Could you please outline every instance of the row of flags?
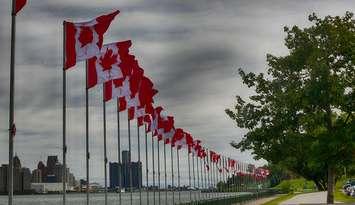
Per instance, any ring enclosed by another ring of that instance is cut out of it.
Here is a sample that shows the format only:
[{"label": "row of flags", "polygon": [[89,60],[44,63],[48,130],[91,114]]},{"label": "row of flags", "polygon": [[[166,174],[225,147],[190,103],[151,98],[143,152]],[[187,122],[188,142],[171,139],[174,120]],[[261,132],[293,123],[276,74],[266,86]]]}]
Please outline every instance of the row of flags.
[{"label": "row of flags", "polygon": [[[120,12],[118,9],[108,14],[100,16],[90,21],[84,22],[64,22],[64,43],[65,57],[63,70],[67,70],[74,67],[78,61],[86,61],[87,65],[87,90],[99,85],[103,85],[103,100],[107,102],[115,99],[117,103],[117,108],[119,112],[127,110],[129,120],[137,119],[137,126],[145,126],[145,131],[150,132],[159,140],[178,149],[186,148],[188,152],[203,160],[206,170],[210,169],[210,163],[214,163],[220,172],[232,173],[238,176],[251,175],[257,178],[266,178],[270,173],[268,169],[262,168],[256,168],[251,164],[247,164],[225,157],[214,151],[206,149],[202,144],[200,140],[196,139],[188,132],[180,128],[176,128],[174,124],[174,117],[167,114],[167,111],[161,106],[155,106],[153,97],[158,93],[152,81],[144,75],[144,69],[141,68],[135,56],[130,53],[130,48],[133,44],[130,40],[111,43],[107,44],[103,44],[104,36],[111,23]],[[15,16],[25,5],[27,0],[15,0]]]},{"label": "row of flags", "polygon": [[[119,112],[127,110],[129,120],[136,119],[138,126],[144,126],[146,132],[151,132],[156,139],[179,149],[186,148],[189,152],[203,160],[208,160],[216,165],[221,173],[224,171],[242,175],[249,174],[265,177],[269,174],[264,171],[260,174],[255,167],[251,170],[247,170],[247,166],[232,159],[222,157],[219,153],[207,149],[202,145],[200,140],[196,139],[188,132],[180,128],[176,128],[174,124],[174,117],[167,114],[167,111],[161,106],[154,105],[154,97],[158,92],[154,87],[153,83],[148,77],[144,75],[144,70],[139,64],[135,56],[130,53],[131,41],[121,41],[103,45],[104,35],[108,29],[111,23],[120,12],[117,10],[109,14],[100,16],[90,21],[77,23],[71,22],[64,22],[65,56],[65,60],[64,69],[67,70],[75,66],[77,62],[86,61],[87,65],[87,90],[98,85],[103,85],[103,97],[105,102],[116,100],[117,104],[117,108]],[[209,170],[209,164],[205,163],[206,169]]]}]

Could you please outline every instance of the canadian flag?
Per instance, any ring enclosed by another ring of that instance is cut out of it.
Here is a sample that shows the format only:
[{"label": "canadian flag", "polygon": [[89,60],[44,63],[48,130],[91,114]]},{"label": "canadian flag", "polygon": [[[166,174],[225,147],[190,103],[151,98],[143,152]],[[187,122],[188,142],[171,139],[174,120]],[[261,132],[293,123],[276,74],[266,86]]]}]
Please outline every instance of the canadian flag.
[{"label": "canadian flag", "polygon": [[15,14],[16,14],[25,6],[26,2],[26,0],[15,0]]},{"label": "canadian flag", "polygon": [[121,78],[108,81],[104,83],[104,101],[106,102],[112,99],[119,98],[123,97],[122,100],[126,101],[126,98],[130,99],[129,98],[131,94],[129,81],[129,77],[125,77],[127,78]]},{"label": "canadian flag", "polygon": [[75,23],[71,22],[64,22],[64,27],[65,35],[64,33],[65,45],[65,62],[64,69],[68,69],[76,64],[76,62],[86,60],[91,58],[99,54],[102,47],[103,41],[103,36],[107,30],[115,16],[119,14],[119,10],[117,10],[109,14],[100,16],[93,20],[86,22]]},{"label": "canadian flag", "polygon": [[124,41],[122,42],[112,43],[103,45],[100,53],[92,58],[88,59],[88,88],[91,88],[98,84],[101,84],[110,80],[124,78],[121,69],[121,65],[124,65],[124,63],[129,57],[129,48],[132,44],[131,41]]},{"label": "canadian flag", "polygon": [[183,130],[184,129],[178,128],[175,130],[175,133],[173,137],[172,136],[171,145],[173,147],[178,146],[176,147],[180,148],[185,144],[184,141],[185,134]]},{"label": "canadian flag", "polygon": [[235,169],[236,161],[233,159],[228,158],[228,167],[234,169]]}]

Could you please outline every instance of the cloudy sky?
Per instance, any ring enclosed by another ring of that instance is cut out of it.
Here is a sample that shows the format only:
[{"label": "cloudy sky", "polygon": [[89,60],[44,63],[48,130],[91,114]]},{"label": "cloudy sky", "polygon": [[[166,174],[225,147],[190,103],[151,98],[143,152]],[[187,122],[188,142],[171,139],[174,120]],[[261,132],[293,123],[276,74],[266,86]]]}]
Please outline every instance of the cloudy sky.
[{"label": "cloudy sky", "polygon": [[[306,17],[314,11],[321,16],[328,15],[343,15],[346,11],[355,9],[355,1],[288,1],[282,0],[278,1],[200,0],[152,0],[148,1],[136,0],[28,0],[28,4],[17,17],[16,76],[15,119],[17,127],[17,134],[15,140],[15,150],[26,167],[34,168],[39,160],[45,160],[47,155],[52,154],[61,156],[62,118],[62,20],[81,21],[86,20],[118,8],[121,12],[112,24],[105,36],[105,43],[130,39],[133,41],[132,52],[145,70],[145,74],[151,78],[159,92],[155,99],[157,105],[162,105],[170,114],[175,116],[175,125],[190,132],[208,147],[238,160],[261,165],[263,161],[254,162],[250,153],[241,153],[228,145],[232,140],[239,141],[245,131],[238,128],[224,113],[224,109],[233,105],[235,94],[246,96],[251,92],[241,82],[236,72],[237,68],[241,67],[248,71],[264,72],[266,68],[266,54],[283,55],[288,54],[282,42],[284,38],[283,25],[298,25],[302,27],[309,25]],[[68,165],[77,177],[84,177],[85,155],[84,64],[80,63],[67,72],[68,93]],[[10,42],[10,0],[0,0],[0,163],[7,163],[8,155],[8,117]],[[103,152],[101,87],[90,90],[90,127],[91,171],[93,179],[102,183],[103,169]],[[109,103],[107,108],[108,130],[108,155],[110,161],[117,160],[117,136],[116,115],[114,103]],[[126,113],[121,113],[123,139],[122,148],[127,149],[127,130]],[[136,127],[132,125],[133,150],[136,151],[137,143]],[[137,155],[132,153],[135,160]]]}]

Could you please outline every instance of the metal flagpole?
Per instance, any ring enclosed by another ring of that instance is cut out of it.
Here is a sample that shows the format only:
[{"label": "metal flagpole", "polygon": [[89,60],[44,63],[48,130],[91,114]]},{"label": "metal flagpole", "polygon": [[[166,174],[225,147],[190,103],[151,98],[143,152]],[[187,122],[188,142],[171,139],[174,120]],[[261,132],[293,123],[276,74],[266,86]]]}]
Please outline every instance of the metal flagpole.
[{"label": "metal flagpole", "polygon": [[148,174],[149,176],[148,163],[148,152],[147,137],[147,127],[145,124],[145,151],[146,167],[146,184],[147,200],[147,205],[149,205],[149,178]]},{"label": "metal flagpole", "polygon": [[198,169],[199,171],[198,156],[197,155],[195,156],[196,160],[196,168],[197,182],[197,197],[199,202],[200,198],[200,194],[199,189],[200,189],[199,182],[199,173]]},{"label": "metal flagpole", "polygon": [[191,204],[192,200],[192,190],[191,175],[191,169],[190,156],[189,149],[187,149],[188,162],[188,166],[189,180],[189,197],[190,199],[189,201]]},{"label": "metal flagpole", "polygon": [[[65,61],[65,55],[66,47],[65,45],[66,39],[65,35],[66,37],[65,20],[63,23],[63,100],[63,111],[62,115],[63,119],[62,125],[63,143],[62,147],[63,157],[63,182],[63,205],[67,204],[66,203],[66,165],[66,154],[67,150],[66,139],[66,80]],[[11,177],[12,172],[10,172],[10,177],[9,179],[12,184],[12,175]],[[14,3],[17,0],[13,0]],[[13,169],[10,167],[10,171],[11,170]],[[12,163],[9,165],[12,166]],[[12,189],[11,187],[11,191],[12,193]],[[11,108],[10,111],[11,113]],[[12,201],[12,196],[11,199]]]},{"label": "metal flagpole", "polygon": [[[129,152],[129,165],[128,163],[129,169],[129,179],[130,195],[130,204],[132,205],[133,203],[133,197],[132,186],[133,182],[132,169],[132,161],[131,157],[132,159],[131,150],[131,138],[130,125],[130,121],[129,116],[127,116],[128,128],[128,136]],[[127,113],[128,115],[128,112]]]},{"label": "metal flagpole", "polygon": [[203,193],[203,198],[206,199],[206,170],[205,166],[206,168],[206,164],[205,160],[206,156],[202,159],[201,160],[201,172],[203,172],[203,181],[202,188],[203,186],[203,191],[204,195]]},{"label": "metal flagpole", "polygon": [[226,197],[226,193],[228,189],[227,188],[226,172],[224,165],[224,158],[222,155],[220,163],[220,176],[223,177],[219,180],[224,181],[225,186],[224,187],[222,196],[224,197],[222,198]]},{"label": "metal flagpole", "polygon": [[172,187],[171,185],[172,189],[172,204],[174,205],[175,203],[174,187],[174,176],[173,161],[173,148],[171,145],[171,171],[172,183]]},{"label": "metal flagpole", "polygon": [[[201,185],[202,189],[201,191],[203,190],[204,192],[205,182],[205,174],[203,170],[203,159],[200,159],[200,165],[201,171],[200,169],[201,173]],[[205,198],[204,194],[205,192],[202,193],[202,197],[203,199]]]},{"label": "metal flagpole", "polygon": [[217,188],[217,183],[216,183],[218,175],[219,170],[218,169],[218,162],[216,163],[214,163],[214,178],[213,185],[214,183],[215,194],[216,198],[219,198],[219,194]]},{"label": "metal flagpole", "polygon": [[214,169],[215,171],[214,166],[214,162],[213,164],[212,159],[210,155],[210,163],[209,161],[210,165],[210,171],[211,169],[210,177],[211,177],[210,181],[211,185],[210,184],[211,188],[211,198],[214,198],[215,197],[214,188]]},{"label": "metal flagpole", "polygon": [[208,155],[207,153],[207,161],[208,169],[207,173],[208,177],[208,195],[210,199],[211,197],[211,189],[210,191],[211,183],[211,176],[210,171],[211,173],[210,158],[210,153],[211,152],[207,151]]},{"label": "metal flagpole", "polygon": [[152,136],[151,141],[152,139],[151,143],[152,147],[152,165],[153,173],[152,171],[153,177],[153,205],[155,205],[156,201],[155,184],[155,169],[154,154],[154,142],[153,133],[153,129],[152,132]]},{"label": "metal flagpole", "polygon": [[203,180],[203,176],[202,163],[203,163],[200,157],[199,159],[198,157],[199,163],[200,161],[199,165],[200,181],[200,200],[203,199],[203,191],[202,193],[203,189],[203,185],[204,187]]},{"label": "metal flagpole", "polygon": [[[121,154],[121,147],[120,130],[120,112],[118,107],[117,114],[117,132],[118,150],[118,180],[119,190],[118,188],[119,194],[119,205],[123,204],[122,203],[122,192],[121,194],[122,186],[122,178],[121,180],[122,172]],[[117,98],[117,103],[119,106],[118,100]]]},{"label": "metal flagpole", "polygon": [[216,175],[217,167],[216,169],[217,164],[212,162],[211,161],[213,169],[212,176],[213,192],[214,192],[213,196],[216,197],[218,196],[217,190],[215,188]]},{"label": "metal flagpole", "polygon": [[179,204],[181,204],[181,194],[180,179],[180,159],[179,154],[179,150],[177,147],[177,161],[178,177],[178,196]]},{"label": "metal flagpole", "polygon": [[164,142],[164,172],[165,184],[164,188],[165,186],[165,204],[168,204],[168,193],[167,178],[167,171],[166,156],[166,145]]},{"label": "metal flagpole", "polygon": [[106,131],[106,104],[104,99],[105,93],[104,84],[103,86],[103,119],[104,143],[104,177],[105,183],[104,181],[105,197],[105,205],[107,205],[108,198],[107,191],[107,158],[107,148]]},{"label": "metal flagpole", "polygon": [[142,186],[141,184],[142,178],[141,174],[142,175],[141,171],[142,169],[141,157],[140,148],[140,131],[138,119],[137,120],[137,136],[138,152],[138,167],[139,165],[138,174],[138,180],[139,196],[139,204],[142,205],[142,192],[141,188]]},{"label": "metal flagpole", "polygon": [[160,173],[161,175],[160,170],[160,151],[159,140],[157,140],[157,160],[158,176],[158,204],[160,205],[161,203],[161,199],[160,184]]},{"label": "metal flagpole", "polygon": [[89,160],[90,156],[89,149],[89,98],[88,75],[88,63],[86,60],[85,63],[86,71],[85,69],[86,83],[86,87],[85,91],[86,105],[85,103],[86,111],[86,204],[89,205],[89,184],[90,180],[89,175]]},{"label": "metal flagpole", "polygon": [[[10,70],[10,90],[9,111],[9,162],[9,166],[8,175],[9,173],[8,182],[8,204],[11,205],[13,204],[13,152],[14,136],[15,132],[14,117],[14,97],[15,87],[14,89],[15,83],[15,53],[16,21],[16,13],[15,9],[16,5],[16,0],[12,0],[12,12],[11,33],[11,49]],[[63,67],[64,67],[64,59],[64,54],[63,57]],[[64,68],[63,69],[64,74],[65,72]]]},{"label": "metal flagpole", "polygon": [[201,197],[200,192],[200,177],[199,170],[198,161],[199,159],[197,155],[195,156],[196,160],[196,167],[197,183],[197,197],[199,201]]},{"label": "metal flagpole", "polygon": [[223,157],[223,165],[224,173],[226,177],[226,181],[227,189],[226,194],[230,195],[229,194],[229,169],[227,172],[226,167],[227,169],[226,164],[226,157]]},{"label": "metal flagpole", "polygon": [[196,184],[195,171],[194,160],[195,156],[194,158],[194,154],[192,151],[192,166],[193,180],[193,188],[194,188],[193,190],[194,194],[193,192],[194,197],[194,201],[196,201],[196,191],[195,193]]}]

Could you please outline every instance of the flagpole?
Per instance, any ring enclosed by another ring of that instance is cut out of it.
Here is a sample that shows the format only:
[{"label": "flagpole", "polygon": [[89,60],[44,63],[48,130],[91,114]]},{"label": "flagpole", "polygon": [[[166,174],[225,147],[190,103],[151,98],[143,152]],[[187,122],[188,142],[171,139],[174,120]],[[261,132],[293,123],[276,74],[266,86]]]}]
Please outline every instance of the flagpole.
[{"label": "flagpole", "polygon": [[199,161],[198,156],[195,156],[196,160],[196,168],[197,182],[197,197],[199,202],[200,198],[200,194],[199,190],[200,188],[199,177],[200,179],[199,174],[199,168],[198,159]]},{"label": "flagpole", "polygon": [[178,176],[178,196],[179,204],[181,204],[181,196],[180,181],[180,161],[179,150],[177,147],[177,160]]},{"label": "flagpole", "polygon": [[212,173],[212,181],[213,193],[213,197],[216,198],[218,197],[218,194],[216,189],[215,188],[215,182],[217,171],[216,173],[217,169],[217,163],[211,162],[212,163],[211,165],[213,169],[211,170],[213,170]]},{"label": "flagpole", "polygon": [[9,180],[8,189],[8,204],[11,205],[13,204],[13,160],[14,132],[14,107],[15,79],[15,54],[16,22],[16,13],[15,9],[16,5],[16,0],[12,0],[12,11],[11,32],[11,48],[10,69],[10,90],[9,111],[9,164],[9,172],[8,170],[9,175],[8,180]]},{"label": "flagpole", "polygon": [[[131,156],[132,158],[131,151],[131,136],[130,125],[130,121],[129,116],[127,116],[128,130],[128,136],[129,152],[129,179],[130,195],[130,203],[131,205],[133,204],[133,200],[132,185],[133,180],[132,175],[132,161]],[[128,115],[128,112],[127,113]]]},{"label": "flagpole", "polygon": [[167,178],[167,172],[166,157],[166,145],[164,142],[164,169],[165,185],[165,201],[167,205],[168,203],[168,193]]},{"label": "flagpole", "polygon": [[223,163],[225,168],[226,181],[227,185],[227,190],[226,192],[228,198],[229,196],[230,187],[229,180],[229,175],[230,175],[227,165],[226,166],[227,159],[226,157],[222,158],[224,159]]},{"label": "flagpole", "polygon": [[209,164],[210,164],[210,153],[208,149],[206,149],[207,155],[207,161],[206,163],[208,167],[207,174],[207,176],[208,180],[207,178],[208,184],[207,182],[208,194],[208,198],[211,198],[210,187],[210,180],[211,182],[210,177],[210,170],[211,168]]},{"label": "flagpole", "polygon": [[106,104],[104,99],[105,93],[105,89],[103,84],[103,120],[104,142],[104,177],[105,201],[105,205],[107,205],[108,200],[107,189],[107,155],[107,150],[106,127]]},{"label": "flagpole", "polygon": [[194,198],[194,202],[196,202],[196,190],[195,192],[196,184],[195,172],[194,159],[194,154],[192,151],[192,166],[193,180],[193,186],[194,188],[193,193],[194,197],[192,198]]},{"label": "flagpole", "polygon": [[[65,20],[63,23],[63,100],[63,106],[62,115],[63,119],[62,126],[62,134],[63,134],[62,138],[63,144],[62,143],[63,165],[63,190],[63,205],[67,204],[66,203],[66,157],[67,148],[66,141],[66,75],[65,64],[65,60],[66,52],[65,54],[66,48],[66,33]],[[12,182],[12,178],[11,176],[11,180]],[[12,1],[15,2],[15,0]]]},{"label": "flagpole", "polygon": [[[122,173],[121,153],[121,147],[120,130],[120,110],[118,107],[117,111],[117,136],[118,160],[118,180],[119,190],[118,188],[119,194],[119,205],[123,204],[122,203],[122,196],[121,192],[122,188],[122,181],[121,177]],[[119,101],[118,103],[117,101],[117,103],[119,107]],[[118,99],[116,100],[118,101]]]},{"label": "flagpole", "polygon": [[158,204],[161,205],[161,200],[160,196],[161,198],[160,185],[160,151],[159,140],[157,140],[157,160],[158,176]]},{"label": "flagpole", "polygon": [[88,89],[89,91],[88,82],[88,62],[86,59],[85,64],[86,69],[85,70],[86,82],[85,97],[86,101],[85,105],[86,113],[86,204],[89,205],[89,181],[90,183],[89,176],[89,160],[90,156],[89,149],[89,96]]},{"label": "flagpole", "polygon": [[137,121],[137,136],[138,140],[137,138],[138,150],[138,164],[139,168],[138,173],[138,180],[139,196],[139,204],[142,205],[142,193],[141,186],[142,188],[141,183],[142,179],[141,175],[142,165],[141,161],[140,144],[140,132],[138,118]]},{"label": "flagpole", "polygon": [[152,169],[153,169],[152,173],[153,177],[153,205],[155,205],[156,201],[155,185],[155,169],[154,154],[154,142],[153,129],[151,135],[152,154]]},{"label": "flagpole", "polygon": [[149,205],[149,182],[148,184],[149,180],[149,178],[148,174],[149,176],[148,163],[148,152],[147,137],[147,127],[145,123],[145,153],[146,169],[146,184],[147,200],[147,205]]},{"label": "flagpole", "polygon": [[191,204],[192,200],[192,190],[191,175],[191,166],[189,149],[187,149],[188,163],[189,180],[189,188],[190,188],[189,193],[190,201],[189,201]]},{"label": "flagpole", "polygon": [[202,199],[206,198],[204,196],[204,192],[202,192],[202,191],[204,188],[204,176],[203,165],[203,161],[204,160],[200,159],[200,166],[201,180],[201,192],[202,198]]},{"label": "flagpole", "polygon": [[226,189],[226,185],[227,187],[226,180],[224,166],[224,157],[222,156],[219,162],[219,166],[221,167],[219,171],[218,169],[219,173],[217,176],[217,180],[218,182],[218,177],[220,181],[224,183],[224,187],[223,185],[221,192],[223,193],[221,193],[224,199],[225,195]]},{"label": "flagpole", "polygon": [[172,182],[172,187],[171,185],[172,189],[172,204],[174,205],[175,203],[174,188],[174,176],[173,161],[173,148],[171,145],[170,149],[171,147],[171,174],[172,180],[171,178]]}]

